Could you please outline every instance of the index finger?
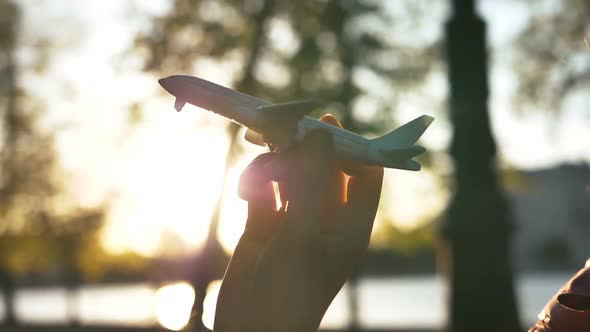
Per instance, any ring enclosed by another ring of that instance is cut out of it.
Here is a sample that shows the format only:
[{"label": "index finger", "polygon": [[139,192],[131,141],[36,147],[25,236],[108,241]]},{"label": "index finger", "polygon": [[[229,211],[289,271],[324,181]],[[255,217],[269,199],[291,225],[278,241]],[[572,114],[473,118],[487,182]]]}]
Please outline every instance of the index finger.
[{"label": "index finger", "polygon": [[269,153],[261,155],[254,159],[241,175],[239,186],[239,196],[248,201],[248,217],[244,232],[238,242],[226,271],[218,296],[214,326],[217,331],[238,331],[242,323],[241,316],[248,302],[254,278],[256,274],[256,264],[264,247],[274,234],[280,222],[281,214],[276,209],[274,194],[271,182],[265,171],[264,165],[276,158],[276,154]]},{"label": "index finger", "polygon": [[361,216],[370,220],[371,227],[374,218],[376,214],[379,202],[383,179],[383,168],[378,166],[357,165],[355,169],[349,169],[349,174],[347,198],[347,208],[356,216]]}]

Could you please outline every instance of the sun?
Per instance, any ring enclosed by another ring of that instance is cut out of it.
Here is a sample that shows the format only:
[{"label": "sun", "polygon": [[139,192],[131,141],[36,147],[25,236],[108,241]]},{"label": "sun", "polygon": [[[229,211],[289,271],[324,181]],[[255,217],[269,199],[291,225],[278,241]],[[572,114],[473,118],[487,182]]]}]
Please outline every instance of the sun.
[{"label": "sun", "polygon": [[252,159],[267,149],[242,142],[243,148],[235,163],[231,165],[223,189],[222,185],[229,140],[226,129],[227,120],[209,112],[187,104],[181,113],[162,112],[161,108],[148,113],[148,117],[119,148],[118,168],[109,180],[117,185],[108,217],[108,222],[103,233],[103,245],[111,252],[118,253],[131,250],[146,256],[155,256],[164,252],[172,252],[179,247],[189,250],[198,250],[207,236],[213,211],[222,192],[222,209],[217,236],[225,251],[231,254],[244,229],[247,213],[247,203],[238,197],[237,190],[240,175]]},{"label": "sun", "polygon": [[212,212],[220,193],[228,139],[223,126],[196,126],[193,118],[188,121],[179,115],[165,118],[170,123],[150,122],[141,126],[126,143],[122,150],[122,169],[118,174],[118,190],[109,217],[109,222],[103,237],[105,246],[112,251],[118,252],[130,249],[145,255],[153,256],[167,244],[163,242],[162,233],[170,233],[184,245],[194,249],[202,245],[208,230]]}]

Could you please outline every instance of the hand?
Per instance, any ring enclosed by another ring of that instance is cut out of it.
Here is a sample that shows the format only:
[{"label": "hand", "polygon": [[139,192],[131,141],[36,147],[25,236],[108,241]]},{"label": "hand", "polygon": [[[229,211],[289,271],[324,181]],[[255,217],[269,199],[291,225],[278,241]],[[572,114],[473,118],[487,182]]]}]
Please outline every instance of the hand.
[{"label": "hand", "polygon": [[[245,230],[234,252],[219,293],[215,322],[215,331],[316,331],[327,308],[367,249],[380,195],[383,173],[382,168],[341,162],[331,159],[332,141],[328,132],[311,132],[298,147],[279,154],[269,153],[258,156],[242,174],[239,191],[241,197],[248,201],[248,219]],[[272,181],[278,182],[283,206],[277,211]],[[334,117],[327,115],[320,120],[334,125],[341,126]]]},{"label": "hand", "polygon": [[588,259],[584,267],[572,276],[546,305],[539,315],[539,320],[533,328],[529,329],[529,332],[559,332],[561,331],[574,332],[590,331],[590,259]]}]

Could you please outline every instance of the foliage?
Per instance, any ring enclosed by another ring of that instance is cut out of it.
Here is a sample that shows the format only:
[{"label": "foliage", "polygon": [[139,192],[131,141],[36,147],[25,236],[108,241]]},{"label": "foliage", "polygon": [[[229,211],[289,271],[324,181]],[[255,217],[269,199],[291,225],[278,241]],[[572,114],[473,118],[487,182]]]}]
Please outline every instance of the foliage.
[{"label": "foliage", "polygon": [[[371,29],[376,24],[382,28],[394,23],[384,12],[382,3],[363,1],[347,1],[333,0],[321,1],[251,0],[247,1],[227,0],[175,0],[169,12],[152,20],[152,29],[136,38],[135,50],[144,56],[145,70],[163,75],[192,74],[232,86],[240,91],[275,102],[314,97],[330,102],[325,110],[337,116],[345,128],[361,133],[371,132],[376,133],[392,127],[391,111],[397,95],[391,91],[401,90],[425,79],[437,57],[438,44],[434,42],[426,47],[412,49],[399,47],[382,29]],[[238,125],[228,124],[230,145],[226,165],[226,175],[238,153]],[[197,293],[203,292],[210,281],[202,272],[193,282]],[[215,234],[222,197],[219,197],[209,232]],[[218,66],[227,78],[206,76]],[[196,303],[193,312],[199,317],[203,303]],[[215,240],[210,236],[208,242],[215,248]],[[361,107],[365,114],[359,116]],[[381,128],[381,124],[387,124],[387,128]]]},{"label": "foliage", "polygon": [[583,0],[542,1],[530,0],[530,6],[533,15],[528,25],[521,33],[515,42],[517,50],[514,68],[520,79],[516,100],[521,105],[526,102],[531,103],[537,108],[545,110],[557,110],[561,101],[569,92],[590,82],[590,42],[589,38],[590,22],[587,18],[590,14],[590,2]]},{"label": "foliage", "polygon": [[437,229],[434,220],[421,222],[418,226],[406,229],[397,226],[390,220],[384,220],[378,224],[377,228],[373,234],[371,241],[371,245],[377,249],[388,248],[399,254],[406,255],[413,255],[422,251],[433,251],[436,244]]},{"label": "foliage", "polygon": [[[169,14],[154,19],[152,30],[136,38],[136,49],[145,56],[145,70],[169,74],[181,72],[192,73],[201,71],[208,66],[220,66],[224,63],[227,68],[236,68],[234,79],[241,81],[245,73],[252,72],[254,77],[247,86],[237,86],[257,96],[275,101],[282,101],[301,98],[318,97],[330,102],[328,110],[338,116],[347,128],[362,132],[378,132],[391,127],[391,112],[396,95],[385,91],[401,91],[423,81],[439,57],[440,41],[432,41],[426,45],[412,46],[402,44],[389,34],[395,33],[395,24],[423,24],[419,19],[393,17],[384,10],[385,3],[367,1],[207,1],[176,0]],[[408,2],[405,11],[420,17],[419,12],[426,9],[432,3],[427,1],[419,5]],[[370,106],[370,116],[358,115],[360,108]],[[388,123],[387,128],[380,128],[381,123]],[[260,20],[261,14],[266,20]]]},{"label": "foliage", "polygon": [[22,73],[38,72],[50,55],[46,44],[28,41],[37,46],[34,51],[37,61],[26,66],[18,62],[15,57],[20,41],[18,33],[20,25],[20,13],[17,6],[6,0],[1,0],[0,5],[0,190],[0,271],[2,276],[32,274],[44,272],[56,273],[68,279],[96,275],[98,269],[107,267],[106,254],[101,248],[97,237],[104,218],[104,206],[89,208],[79,208],[74,198],[65,195],[63,185],[66,179],[59,165],[59,160],[55,150],[53,132],[41,128],[39,124],[45,110],[43,102],[18,84]]},{"label": "foliage", "polygon": [[533,192],[538,189],[534,182],[532,181],[522,172],[514,168],[509,167],[498,170],[499,183],[500,187],[509,192],[514,192],[529,193]]}]

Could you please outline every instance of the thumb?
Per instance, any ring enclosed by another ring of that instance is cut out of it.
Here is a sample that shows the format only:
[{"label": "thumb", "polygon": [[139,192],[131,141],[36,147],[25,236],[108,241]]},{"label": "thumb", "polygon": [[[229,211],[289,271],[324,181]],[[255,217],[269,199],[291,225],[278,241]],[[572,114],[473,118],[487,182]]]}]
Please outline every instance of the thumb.
[{"label": "thumb", "polygon": [[254,159],[241,175],[238,187],[238,193],[240,197],[248,202],[248,217],[245,231],[243,236],[244,240],[251,240],[255,241],[266,242],[276,228],[277,224],[276,219],[277,219],[276,202],[272,180],[269,175],[264,166],[276,159],[277,155],[273,153],[267,153],[260,155]]}]

